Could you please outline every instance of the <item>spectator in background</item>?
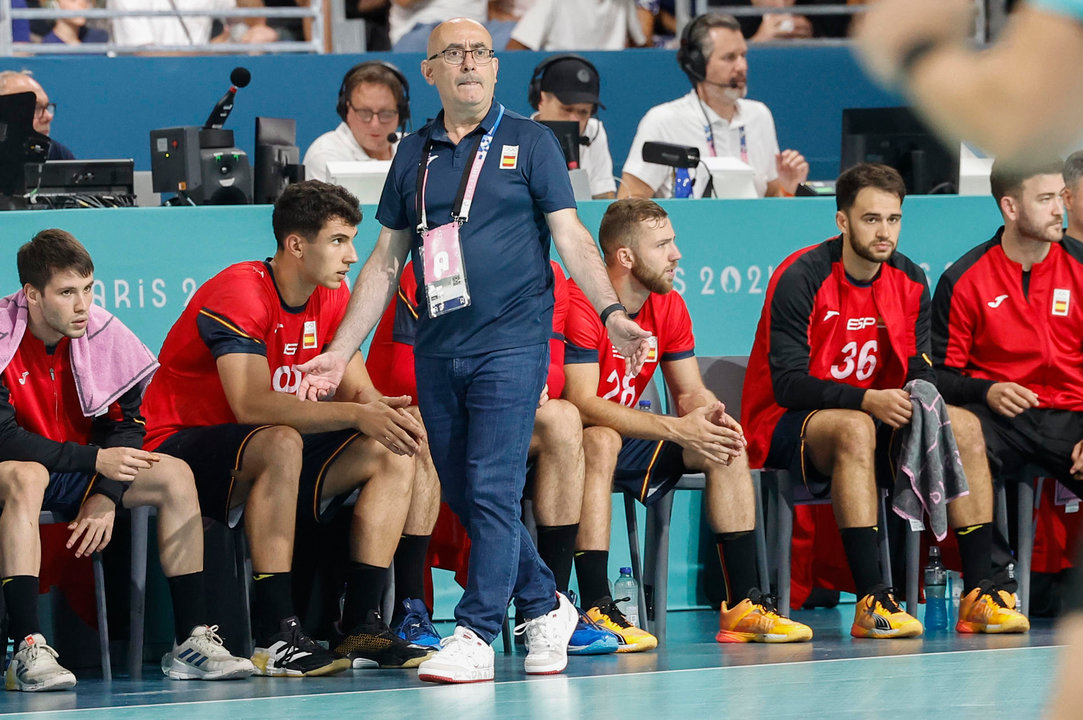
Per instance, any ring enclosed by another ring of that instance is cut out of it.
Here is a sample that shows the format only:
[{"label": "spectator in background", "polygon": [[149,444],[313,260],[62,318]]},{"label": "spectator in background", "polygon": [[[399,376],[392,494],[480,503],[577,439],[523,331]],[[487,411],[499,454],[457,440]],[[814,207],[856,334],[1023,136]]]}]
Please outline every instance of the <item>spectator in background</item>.
[{"label": "spectator in background", "polygon": [[642,145],[649,140],[697,147],[701,156],[737,157],[753,168],[756,191],[761,196],[791,196],[808,177],[809,167],[802,154],[790,149],[780,152],[772,113],[763,103],[746,99],[748,71],[747,46],[735,17],[716,13],[709,13],[697,18],[684,29],[677,60],[693,85],[692,91],[680,98],[651,108],[640,122],[624,167],[619,197],[703,197],[710,173],[698,172],[694,177],[685,169],[675,169],[642,160]]},{"label": "spectator in background", "polygon": [[675,5],[674,0],[637,0],[637,14],[643,33],[649,44],[655,47],[672,47],[676,40],[677,35]]},{"label": "spectator in background", "polygon": [[599,100],[600,76],[594,65],[585,59],[575,55],[558,55],[543,61],[533,71],[529,94],[529,101],[536,111],[531,118],[541,122],[556,121],[575,121],[579,127],[579,165],[587,174],[590,180],[590,192],[594,199],[610,199],[616,197],[616,187],[606,131],[603,124],[596,116],[597,108],[602,105]]},{"label": "spectator in background", "polygon": [[619,50],[626,47],[646,45],[646,40],[636,14],[635,0],[536,0],[518,22],[507,45],[507,50]]},{"label": "spectator in background", "polygon": [[462,17],[485,24],[488,15],[487,0],[392,0],[389,20],[392,49],[396,52],[426,52],[430,32],[440,23],[456,17]]},{"label": "spectator in background", "polygon": [[[12,19],[12,35],[13,42],[30,42],[30,24],[28,20],[22,19]],[[11,9],[25,9],[27,6],[26,0],[11,0]]]},{"label": "spectator in background", "polygon": [[356,19],[365,21],[365,47],[368,52],[383,51],[389,51],[391,47],[389,32],[389,13],[391,4],[390,0],[355,0],[353,4],[348,4],[346,10],[346,19]]},{"label": "spectator in background", "polygon": [[[817,37],[845,37],[851,15],[805,15],[793,13],[769,13],[762,16],[743,16],[739,18],[743,35],[751,42],[771,41]],[[749,5],[754,7],[775,8],[810,6],[829,4],[842,4],[842,0],[736,0],[732,5]],[[849,0],[848,4],[863,4],[863,1]]]},{"label": "spectator in background", "polygon": [[[82,17],[67,17],[57,19],[51,31],[43,37],[42,42],[47,43],[79,44],[86,43],[109,43],[109,35],[107,31],[97,28],[88,26],[86,18]],[[84,10],[92,7],[94,3],[90,0],[56,0],[56,9],[61,10]]]},{"label": "spectator in background", "polygon": [[532,5],[535,0],[489,0],[488,6],[489,20],[486,25],[493,39],[493,47],[497,50],[506,49],[513,30],[520,19]]},{"label": "spectator in background", "polygon": [[205,16],[166,17],[161,16],[135,17],[118,17],[113,20],[113,39],[116,44],[127,46],[146,46],[150,47],[169,46],[203,45],[210,42],[214,16],[228,13],[236,7],[235,0],[107,0],[107,8],[114,10],[137,11],[204,10],[212,14]]},{"label": "spectator in background", "polygon": [[327,161],[352,161],[389,160],[393,158],[400,135],[395,132],[397,127],[404,129],[409,116],[409,88],[404,76],[394,65],[381,61],[368,61],[356,65],[345,74],[340,88],[336,110],[342,121],[336,129],[320,136],[312,143],[304,157],[306,179],[328,180]]},{"label": "spectator in background", "polygon": [[[51,102],[48,95],[42,86],[32,77],[29,69],[20,71],[6,71],[0,72],[0,95],[8,95],[26,92],[33,92],[36,96],[36,105],[33,123],[33,130],[46,137],[50,136],[51,123],[55,116],[57,107],[56,103]],[[74,159],[73,152],[60,142],[50,138],[50,142],[47,160],[67,160]]]}]

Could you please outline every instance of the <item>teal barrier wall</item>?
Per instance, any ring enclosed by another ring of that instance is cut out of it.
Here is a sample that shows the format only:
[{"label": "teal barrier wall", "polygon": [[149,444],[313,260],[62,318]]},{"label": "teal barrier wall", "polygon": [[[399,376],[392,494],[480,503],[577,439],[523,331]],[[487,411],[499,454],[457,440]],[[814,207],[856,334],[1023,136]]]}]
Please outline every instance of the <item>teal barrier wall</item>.
[{"label": "teal barrier wall", "polygon": [[[6,294],[18,288],[14,259],[16,248],[40,229],[56,226],[72,231],[90,250],[97,266],[96,299],[136,331],[152,349],[156,349],[196,287],[230,262],[270,256],[274,251],[269,205],[228,208],[149,208],[16,212],[0,214],[0,293]],[[698,353],[707,355],[748,354],[770,272],[788,253],[836,234],[833,198],[741,200],[669,201],[663,204],[670,212],[682,258],[675,287],[685,297],[694,321]],[[926,268],[933,283],[944,268],[966,250],[991,236],[1000,220],[992,197],[912,197],[905,201],[900,249]],[[363,259],[371,249],[378,231],[371,207],[367,207],[355,244]],[[598,201],[580,204],[584,224],[595,233],[607,203]]]},{"label": "teal barrier wall", "polygon": [[[318,135],[334,128],[339,121],[333,109],[343,73],[362,58],[391,60],[405,72],[411,89],[413,128],[418,128],[439,110],[437,94],[420,76],[420,54],[377,53],[369,55],[287,55],[196,57],[40,57],[0,58],[0,70],[30,68],[58,106],[51,135],[70,147],[78,158],[134,157],[137,169],[149,170],[149,133],[151,129],[202,123],[227,86],[231,69],[241,64],[252,71],[252,84],[238,92],[236,105],[226,127],[235,130],[238,147],[252,153],[255,116],[296,118],[298,143],[304,151]],[[800,150],[809,159],[813,179],[833,179],[839,171],[841,112],[843,107],[866,107],[899,104],[899,100],[877,88],[865,77],[847,48],[750,48],[750,97],[765,102],[773,110],[780,144]],[[636,49],[619,51],[583,53],[598,67],[602,80],[601,101],[607,106],[599,115],[606,127],[618,176],[640,118],[650,106],[684,95],[691,86],[676,64],[673,50]],[[496,97],[514,111],[528,113],[527,88],[534,67],[548,53],[502,52]]]},{"label": "teal barrier wall", "polygon": [[[270,228],[270,206],[232,208],[169,208],[51,211],[0,213],[0,293],[7,294],[18,289],[15,254],[18,247],[40,229],[59,226],[75,234],[89,249],[96,263],[96,300],[117,315],[155,351],[195,288],[229,263],[272,255],[276,246]],[[748,354],[771,270],[791,251],[835,235],[833,199],[810,199],[734,201],[670,201],[663,204],[670,211],[682,257],[676,289],[684,295],[693,319],[699,355]],[[1001,220],[991,197],[914,197],[905,201],[900,249],[925,267],[934,283],[945,267],[971,247],[989,238]],[[700,494],[683,492],[676,496],[671,542],[669,607],[686,608],[697,604],[696,585],[701,569],[699,556]],[[629,560],[621,508],[615,507],[610,575]],[[447,573],[437,573],[437,614],[448,618],[459,593]],[[362,259],[371,249],[378,229],[368,206],[355,244]],[[582,203],[580,212],[586,226],[595,234],[607,203]]]}]

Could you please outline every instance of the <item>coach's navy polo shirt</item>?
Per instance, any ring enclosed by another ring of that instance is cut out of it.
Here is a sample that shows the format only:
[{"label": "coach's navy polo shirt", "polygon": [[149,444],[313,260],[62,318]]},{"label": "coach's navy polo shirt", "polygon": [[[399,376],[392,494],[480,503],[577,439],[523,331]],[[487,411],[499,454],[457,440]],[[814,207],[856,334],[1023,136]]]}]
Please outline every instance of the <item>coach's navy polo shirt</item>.
[{"label": "coach's navy polo shirt", "polygon": [[414,231],[413,257],[418,286],[419,321],[415,353],[432,357],[455,357],[548,342],[552,332],[553,278],[549,263],[550,237],[544,214],[576,206],[564,157],[552,131],[516,113],[505,110],[481,170],[468,222],[459,228],[471,305],[434,319],[429,317],[419,250],[422,238],[417,234],[416,189],[421,152],[431,131],[433,144],[427,182],[425,210],[430,229],[451,222],[451,211],[462,175],[472,159],[477,138],[492,129],[500,107],[495,101],[480,126],[454,146],[443,123],[443,112],[416,133],[403,137],[385,184],[376,217],[388,229]]}]

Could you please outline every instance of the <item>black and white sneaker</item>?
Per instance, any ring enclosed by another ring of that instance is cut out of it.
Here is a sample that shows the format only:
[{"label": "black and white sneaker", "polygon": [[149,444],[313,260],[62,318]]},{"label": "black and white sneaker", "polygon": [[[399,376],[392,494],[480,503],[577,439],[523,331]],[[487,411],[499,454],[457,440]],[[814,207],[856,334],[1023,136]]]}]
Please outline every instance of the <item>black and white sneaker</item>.
[{"label": "black and white sneaker", "polygon": [[277,677],[286,676],[292,677],[332,675],[349,669],[352,664],[350,660],[335,652],[326,649],[306,634],[296,616],[282,620],[279,633],[271,636],[264,647],[256,647],[252,659],[258,675]]}]

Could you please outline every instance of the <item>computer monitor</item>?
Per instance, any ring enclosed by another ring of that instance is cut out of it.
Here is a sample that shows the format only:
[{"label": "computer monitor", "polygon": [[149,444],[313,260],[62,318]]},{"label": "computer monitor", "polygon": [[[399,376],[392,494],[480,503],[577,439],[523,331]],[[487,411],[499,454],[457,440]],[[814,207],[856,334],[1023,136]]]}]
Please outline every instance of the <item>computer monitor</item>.
[{"label": "computer monitor", "polygon": [[882,163],[894,168],[903,176],[909,194],[956,193],[959,174],[959,150],[945,147],[906,106],[882,108],[844,108],[842,118],[841,171],[862,162]]},{"label": "computer monitor", "polygon": [[361,204],[378,204],[381,196],[385,180],[391,165],[391,161],[371,160],[373,161],[327,161],[327,170],[330,182],[344,187],[357,197]]},{"label": "computer monitor", "polygon": [[274,204],[288,184],[304,179],[304,170],[300,162],[300,152],[296,142],[296,121],[292,119],[261,117],[256,117],[256,123],[254,167],[254,191],[253,204]]},{"label": "computer monitor", "polygon": [[25,192],[25,182],[24,167],[28,159],[28,142],[33,130],[33,122],[36,104],[36,95],[30,92],[0,96],[0,195],[10,196],[21,195]]}]

